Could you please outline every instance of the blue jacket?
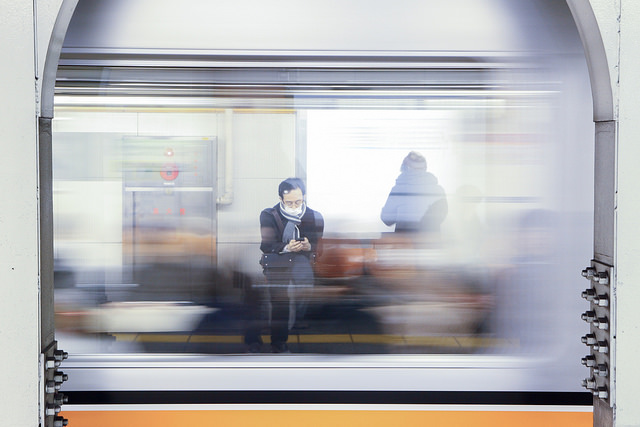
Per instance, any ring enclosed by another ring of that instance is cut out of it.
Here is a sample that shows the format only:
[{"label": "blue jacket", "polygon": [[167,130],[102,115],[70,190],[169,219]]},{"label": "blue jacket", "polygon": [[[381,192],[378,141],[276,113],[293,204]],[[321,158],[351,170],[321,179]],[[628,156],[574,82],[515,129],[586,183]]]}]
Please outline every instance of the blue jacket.
[{"label": "blue jacket", "polygon": [[448,212],[448,207],[445,192],[434,175],[424,170],[410,169],[399,174],[393,187],[381,212],[381,219],[387,225],[396,225],[395,231],[439,231],[440,227]]}]

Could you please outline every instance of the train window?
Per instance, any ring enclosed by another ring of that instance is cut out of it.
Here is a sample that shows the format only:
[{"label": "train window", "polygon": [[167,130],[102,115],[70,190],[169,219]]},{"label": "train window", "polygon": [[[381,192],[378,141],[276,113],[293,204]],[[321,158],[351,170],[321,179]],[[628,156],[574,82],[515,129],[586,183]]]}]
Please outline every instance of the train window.
[{"label": "train window", "polygon": [[[563,336],[546,334],[559,319],[562,305],[574,299],[572,286],[559,288],[558,282],[576,282],[571,275],[578,271],[590,248],[591,197],[592,161],[579,147],[580,136],[568,136],[572,121],[558,115],[558,106],[581,98],[567,84],[540,73],[541,67],[514,58],[507,62],[478,61],[473,64],[399,67],[216,68],[184,69],[84,67],[60,66],[54,124],[54,177],[55,295],[57,334],[63,348],[76,353],[175,353],[234,354],[269,351],[274,325],[284,319],[288,351],[297,354],[336,354],[525,353],[562,345]],[[323,239],[313,265],[314,284],[274,290],[263,275],[260,259],[260,212],[278,204],[278,185],[285,178],[298,176],[307,184],[306,205],[323,214]],[[567,162],[568,154],[581,151],[586,162]],[[248,334],[260,337],[254,347]],[[277,306],[287,313],[273,314]]]}]

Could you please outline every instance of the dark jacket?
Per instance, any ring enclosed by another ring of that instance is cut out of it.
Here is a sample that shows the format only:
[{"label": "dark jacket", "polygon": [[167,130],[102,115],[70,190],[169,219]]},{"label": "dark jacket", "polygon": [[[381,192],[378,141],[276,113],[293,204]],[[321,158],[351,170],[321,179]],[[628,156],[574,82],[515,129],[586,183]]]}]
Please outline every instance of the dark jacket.
[{"label": "dark jacket", "polygon": [[[260,215],[261,243],[260,248],[263,253],[279,253],[283,251],[288,242],[282,242],[282,230],[273,214],[274,213],[279,216],[283,226],[285,226],[287,220],[280,214],[279,203],[272,208],[268,208],[263,210]],[[319,254],[320,249],[319,245],[324,229],[324,219],[320,213],[307,207],[305,213],[301,219],[301,223],[298,226],[301,237],[306,237],[309,241],[311,245],[311,252],[303,251],[299,253],[309,257],[314,253]]]},{"label": "dark jacket", "polygon": [[444,190],[438,183],[437,178],[432,174],[423,170],[410,169],[401,173],[398,177],[381,212],[381,220],[387,225],[396,225],[395,231],[439,231],[440,226],[447,214],[448,207]]}]

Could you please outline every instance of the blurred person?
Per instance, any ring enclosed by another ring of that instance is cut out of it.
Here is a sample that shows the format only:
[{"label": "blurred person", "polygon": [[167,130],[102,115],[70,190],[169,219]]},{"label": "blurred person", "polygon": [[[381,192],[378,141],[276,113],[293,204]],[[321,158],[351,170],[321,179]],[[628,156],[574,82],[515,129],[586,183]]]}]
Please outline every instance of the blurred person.
[{"label": "blurred person", "polygon": [[534,209],[524,212],[517,220],[516,228],[513,233],[514,245],[510,268],[502,276],[498,282],[496,309],[494,314],[498,336],[513,340],[518,346],[519,351],[526,353],[545,352],[554,344],[555,336],[547,332],[554,329],[558,319],[552,314],[562,311],[555,298],[549,296],[554,294],[558,283],[550,278],[559,277],[559,243],[558,238],[560,225],[557,213],[543,209]]},{"label": "blurred person", "polygon": [[447,241],[451,245],[452,253],[456,260],[464,264],[482,264],[488,251],[486,239],[487,227],[480,211],[484,202],[484,197],[480,189],[473,185],[466,184],[458,187],[449,200],[449,211],[446,219],[442,226],[442,232]]},{"label": "blurred person", "polygon": [[432,233],[440,231],[440,227],[448,212],[448,206],[446,196],[435,175],[427,171],[427,161],[419,152],[411,151],[404,159],[400,168],[401,172],[394,185],[381,212],[381,220],[388,226],[395,225],[395,232],[412,233],[421,232]]},{"label": "blurred person", "polygon": [[[261,243],[260,248],[263,253],[261,262],[267,283],[267,291],[271,308],[271,343],[272,351],[278,353],[289,351],[287,345],[290,323],[290,288],[307,288],[313,286],[314,276],[312,264],[319,249],[319,243],[324,231],[324,219],[320,213],[307,207],[305,200],[306,191],[303,181],[298,178],[288,178],[280,183],[278,188],[279,202],[273,207],[264,209],[260,215]],[[254,321],[246,331],[245,340],[250,352],[258,352],[262,344],[259,325]],[[258,315],[257,310],[253,311],[252,316]],[[257,303],[254,297],[253,304]]]}]

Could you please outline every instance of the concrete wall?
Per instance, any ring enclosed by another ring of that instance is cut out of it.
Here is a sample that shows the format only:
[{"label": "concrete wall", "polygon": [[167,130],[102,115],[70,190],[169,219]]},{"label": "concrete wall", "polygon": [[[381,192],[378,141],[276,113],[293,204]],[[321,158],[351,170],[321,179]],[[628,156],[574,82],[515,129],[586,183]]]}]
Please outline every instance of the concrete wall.
[{"label": "concrete wall", "polygon": [[640,300],[640,288],[638,281],[640,274],[640,226],[638,220],[640,209],[640,191],[638,185],[638,159],[640,159],[640,105],[636,96],[640,91],[640,82],[637,77],[640,72],[640,47],[638,43],[640,36],[640,3],[633,0],[622,0],[618,2],[620,6],[620,18],[618,79],[617,197],[615,242],[617,277],[617,327],[616,394],[615,427],[640,426],[640,407],[637,402],[637,393],[640,382],[640,372],[637,368],[637,356],[640,349],[640,312],[637,307]]},{"label": "concrete wall", "polygon": [[36,426],[38,421],[39,298],[38,287],[38,231],[36,226],[38,219],[37,186],[37,146],[34,46],[34,12],[32,3],[6,0],[0,6],[3,11],[3,24],[0,28],[0,55],[3,59],[0,86],[3,101],[0,107],[0,138],[3,154],[0,158],[0,169],[2,210],[0,214],[0,331],[0,341],[4,347],[0,357],[3,368],[0,383],[0,393],[3,397],[0,407],[3,415],[3,423],[14,426]]}]

